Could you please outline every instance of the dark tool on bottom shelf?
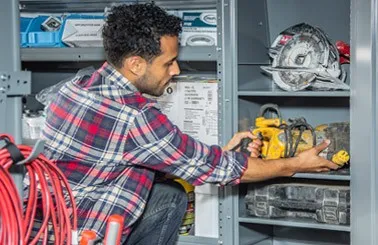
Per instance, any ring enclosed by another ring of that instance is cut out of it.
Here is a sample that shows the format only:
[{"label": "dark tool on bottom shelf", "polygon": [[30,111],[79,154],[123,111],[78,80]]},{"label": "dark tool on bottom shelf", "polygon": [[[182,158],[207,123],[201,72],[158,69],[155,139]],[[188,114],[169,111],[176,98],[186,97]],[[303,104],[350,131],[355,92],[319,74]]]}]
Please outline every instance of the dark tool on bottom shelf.
[{"label": "dark tool on bottom shelf", "polygon": [[350,190],[349,186],[340,186],[298,183],[286,183],[284,184],[258,185],[254,184],[248,186],[247,194],[245,197],[246,210],[248,215],[265,218],[279,218],[302,219],[313,220],[321,223],[350,225]]}]

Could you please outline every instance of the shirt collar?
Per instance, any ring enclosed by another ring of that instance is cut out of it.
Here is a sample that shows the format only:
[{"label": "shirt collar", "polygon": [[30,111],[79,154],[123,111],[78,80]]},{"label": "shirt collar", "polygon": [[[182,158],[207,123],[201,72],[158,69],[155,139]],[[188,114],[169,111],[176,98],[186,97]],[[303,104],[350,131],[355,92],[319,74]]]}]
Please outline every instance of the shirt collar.
[{"label": "shirt collar", "polygon": [[103,77],[108,79],[113,82],[114,82],[114,84],[124,89],[126,89],[130,90],[134,92],[138,92],[137,88],[125,77],[118,71],[116,70],[114,66],[107,62],[106,61],[98,71]]}]

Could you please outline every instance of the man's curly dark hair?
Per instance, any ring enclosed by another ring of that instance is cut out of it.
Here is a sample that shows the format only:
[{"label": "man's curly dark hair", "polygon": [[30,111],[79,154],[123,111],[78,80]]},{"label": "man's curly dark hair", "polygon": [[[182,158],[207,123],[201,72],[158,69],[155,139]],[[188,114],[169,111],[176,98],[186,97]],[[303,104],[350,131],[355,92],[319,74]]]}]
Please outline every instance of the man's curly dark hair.
[{"label": "man's curly dark hair", "polygon": [[148,61],[152,61],[154,57],[158,56],[161,52],[160,45],[160,38],[165,35],[174,36],[178,36],[181,31],[181,18],[171,15],[162,9],[154,4],[135,4],[133,5],[122,5],[113,7],[108,17],[103,29],[103,43],[107,60],[113,65],[118,68],[122,67],[123,60],[128,57],[135,55],[140,56]]}]

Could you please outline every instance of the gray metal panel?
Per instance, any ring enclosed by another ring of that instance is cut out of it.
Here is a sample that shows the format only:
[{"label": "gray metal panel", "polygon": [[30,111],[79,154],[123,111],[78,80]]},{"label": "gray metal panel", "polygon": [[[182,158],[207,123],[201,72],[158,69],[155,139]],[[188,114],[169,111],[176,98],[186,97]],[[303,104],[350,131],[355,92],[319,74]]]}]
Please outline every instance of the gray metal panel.
[{"label": "gray metal panel", "polygon": [[272,239],[269,238],[273,235],[273,231],[272,227],[268,226],[264,226],[253,224],[245,223],[241,223],[238,227],[240,237],[238,242],[234,244],[246,245],[259,244],[267,244],[272,245]]},{"label": "gray metal panel", "polygon": [[20,37],[20,30],[18,5],[18,1],[12,0],[1,1],[3,2],[0,9],[0,29],[2,33],[2,36],[0,40],[1,57],[0,60],[0,71],[19,71],[21,66],[20,65],[20,53],[19,49]]},{"label": "gray metal panel", "polygon": [[267,239],[254,244],[255,245],[273,245],[273,242],[271,238],[269,238]]},{"label": "gray metal panel", "polygon": [[238,110],[239,116],[239,121],[243,121],[247,120],[250,126],[254,126],[254,119],[258,114],[261,105],[268,103],[274,103],[278,105],[284,119],[303,117],[307,120],[307,122],[314,126],[325,123],[345,121],[349,121],[349,98],[345,97],[319,97],[321,98],[313,97],[310,98],[306,97],[268,97],[264,96],[260,97],[239,97],[239,106]]},{"label": "gray metal panel", "polygon": [[[0,47],[1,51],[0,66],[0,71],[16,72],[20,71],[21,66],[19,45],[20,41],[20,30],[18,5],[18,1],[11,0],[7,0],[2,3],[0,10],[0,30],[3,34],[0,40]],[[7,117],[2,117],[0,125],[0,132],[5,132],[14,136],[16,142],[21,142],[21,127],[19,123],[13,123],[16,121],[20,121],[21,117],[21,99],[18,97],[10,98],[8,97],[5,101],[7,108],[12,108],[6,110],[12,110]],[[6,119],[5,126],[4,125],[4,119]]]},{"label": "gray metal panel", "polygon": [[322,29],[334,40],[343,40],[348,43],[350,39],[349,34],[349,28],[350,18],[349,14],[350,6],[350,1],[342,0],[319,0],[315,1],[291,0],[280,1],[272,0],[267,0],[268,13],[270,38],[273,42],[277,35],[282,31],[290,26],[303,22],[320,27]]},{"label": "gray metal panel", "polygon": [[286,227],[280,227],[276,226],[274,229],[274,240],[273,244],[276,245],[320,245],[318,244],[325,245],[345,245],[350,244],[350,234],[347,232],[343,232],[327,231],[323,230],[320,234],[319,230],[313,229],[306,229]]},{"label": "gray metal panel", "polygon": [[274,83],[271,78],[263,74],[261,69],[260,66],[256,65],[239,65],[238,68],[238,90],[241,91],[271,91],[276,87]]},{"label": "gray metal panel", "polygon": [[[219,91],[222,96],[222,114],[220,119],[222,124],[221,132],[222,136],[221,144],[224,145],[232,137],[235,127],[233,126],[234,122],[233,113],[236,107],[235,103],[231,103],[235,100],[234,96],[236,89],[234,81],[235,77],[235,70],[234,66],[236,61],[236,51],[237,46],[235,42],[236,38],[236,30],[235,25],[236,21],[235,8],[235,1],[225,0],[218,0],[218,18],[220,17],[222,21],[221,25],[218,21],[218,33],[220,33],[222,38],[221,42],[218,41],[218,48],[221,49],[222,55],[219,60],[218,69],[218,73],[221,78],[221,82],[222,86]],[[219,244],[234,244],[234,232],[238,224],[237,219],[237,211],[234,207],[233,191],[231,187],[220,188],[219,205],[220,214],[219,215],[220,220],[219,225]]]},{"label": "gray metal panel", "polygon": [[378,243],[378,199],[377,136],[377,122],[377,63],[377,26],[378,22],[377,5],[377,0],[365,1],[351,0],[351,38],[352,42],[351,51],[351,86],[352,90],[351,97],[351,161],[357,163],[351,166],[351,197],[352,203],[351,207],[352,211],[351,221],[352,225],[351,241],[353,245],[374,245]]},{"label": "gray metal panel", "polygon": [[[374,177],[373,178],[374,182],[372,186],[375,193],[373,201],[376,206],[372,208],[375,212],[372,216],[374,226],[373,229],[378,230],[378,166],[378,154],[376,150],[377,145],[378,129],[378,114],[377,110],[378,100],[378,88],[377,84],[378,78],[378,1],[374,0],[372,4],[372,9],[374,13],[375,28],[373,30],[374,35],[373,42],[374,43],[372,54],[376,54],[373,56],[373,60],[375,60],[374,64],[375,64],[373,71],[373,75],[375,75],[373,81],[375,92],[374,90],[375,96],[375,103],[373,103],[375,106],[375,118],[373,124],[375,127],[373,138],[375,141],[375,147],[373,151],[374,154],[373,159],[373,163],[375,163],[375,172],[373,172]],[[378,232],[374,232],[373,241],[376,245],[378,242]]]},{"label": "gray metal panel", "polygon": [[[21,64],[20,61],[20,50],[19,52],[20,35],[18,1],[12,0],[2,1],[2,5],[0,9],[0,30],[3,34],[0,40],[1,57],[0,60],[0,70],[3,71],[16,72],[20,71]],[[9,97],[5,100],[6,106],[6,112],[1,116],[0,123],[0,133],[7,133],[13,136],[17,144],[21,142],[22,137],[21,132],[21,97]],[[13,169],[13,177],[18,190],[22,195],[22,180],[23,176],[22,169]]]},{"label": "gray metal panel", "polygon": [[252,1],[248,0],[239,0],[237,10],[237,26],[238,34],[237,38],[238,46],[238,63],[261,64],[268,64],[270,63],[266,48],[270,46],[269,36],[266,0],[256,0]]},{"label": "gray metal panel", "polygon": [[176,244],[179,245],[217,245],[218,243],[218,239],[214,238],[205,237],[187,236],[179,236],[178,240]]}]

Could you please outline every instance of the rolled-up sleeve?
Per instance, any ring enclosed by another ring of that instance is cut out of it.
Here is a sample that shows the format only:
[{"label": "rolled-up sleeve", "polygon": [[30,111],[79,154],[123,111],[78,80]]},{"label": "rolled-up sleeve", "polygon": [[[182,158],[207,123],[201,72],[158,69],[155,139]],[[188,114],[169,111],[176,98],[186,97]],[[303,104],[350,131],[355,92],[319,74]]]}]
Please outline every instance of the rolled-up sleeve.
[{"label": "rolled-up sleeve", "polygon": [[145,109],[135,117],[134,122],[129,130],[127,141],[125,145],[124,160],[129,164],[138,165],[174,175],[183,179],[195,185],[200,185],[205,183],[209,183],[225,185],[230,184],[239,184],[241,175],[245,171],[247,163],[247,156],[242,153],[227,151],[222,151],[222,147],[214,145],[210,146],[203,143],[182,132],[163,114],[156,107],[150,107]]}]

